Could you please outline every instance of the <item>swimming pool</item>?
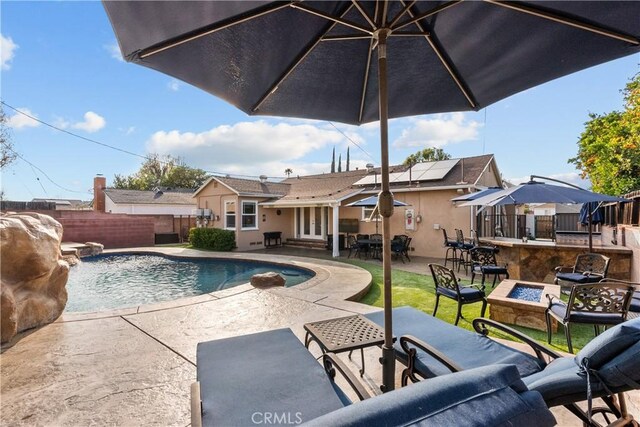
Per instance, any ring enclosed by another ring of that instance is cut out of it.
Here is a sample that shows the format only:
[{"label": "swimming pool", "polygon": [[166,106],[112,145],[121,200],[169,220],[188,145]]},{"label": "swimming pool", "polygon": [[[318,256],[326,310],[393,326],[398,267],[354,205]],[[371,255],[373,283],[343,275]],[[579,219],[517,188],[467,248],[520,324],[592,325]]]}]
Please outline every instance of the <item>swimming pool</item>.
[{"label": "swimming pool", "polygon": [[272,271],[279,273],[285,278],[287,287],[293,286],[308,280],[315,275],[312,271],[287,265],[244,260],[208,258],[188,258],[143,254],[110,254],[83,258],[79,264],[71,268],[67,284],[68,298],[65,312],[101,311],[166,301],[213,292],[249,282],[252,275]]}]

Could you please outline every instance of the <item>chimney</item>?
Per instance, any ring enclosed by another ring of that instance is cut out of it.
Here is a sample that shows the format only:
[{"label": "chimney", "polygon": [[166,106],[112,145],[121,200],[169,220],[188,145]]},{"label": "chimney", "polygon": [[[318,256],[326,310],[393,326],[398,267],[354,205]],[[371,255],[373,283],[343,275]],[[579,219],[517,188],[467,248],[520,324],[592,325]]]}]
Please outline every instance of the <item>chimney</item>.
[{"label": "chimney", "polygon": [[93,210],[97,212],[105,212],[105,195],[104,190],[106,187],[106,178],[99,173],[94,179],[93,191],[94,197],[93,206]]},{"label": "chimney", "polygon": [[265,175],[260,175],[259,178],[261,183],[265,183],[267,181],[268,177]]}]

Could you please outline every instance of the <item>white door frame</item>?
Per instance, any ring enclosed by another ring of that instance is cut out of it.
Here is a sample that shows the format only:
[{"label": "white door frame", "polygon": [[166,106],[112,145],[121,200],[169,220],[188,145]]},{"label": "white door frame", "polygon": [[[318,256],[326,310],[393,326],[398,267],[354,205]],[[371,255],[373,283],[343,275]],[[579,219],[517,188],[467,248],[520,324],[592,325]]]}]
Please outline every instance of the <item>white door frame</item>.
[{"label": "white door frame", "polygon": [[[300,237],[306,239],[310,239],[323,240],[326,234],[325,225],[325,221],[326,209],[323,207],[310,206],[306,207],[300,207],[299,224]],[[304,225],[307,215],[309,216],[309,234],[305,233]],[[317,230],[318,220],[320,223],[320,234],[317,234]],[[318,208],[320,211],[320,218],[317,218],[316,211]],[[306,210],[310,211],[307,213]]]}]

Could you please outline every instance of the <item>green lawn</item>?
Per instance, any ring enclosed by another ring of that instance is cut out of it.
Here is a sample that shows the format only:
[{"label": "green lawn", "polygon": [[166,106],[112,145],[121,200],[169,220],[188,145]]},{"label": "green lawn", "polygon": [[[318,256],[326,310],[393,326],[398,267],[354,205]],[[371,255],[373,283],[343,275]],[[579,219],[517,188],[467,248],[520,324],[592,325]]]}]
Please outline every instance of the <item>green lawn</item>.
[{"label": "green lawn", "polygon": [[[408,305],[419,309],[431,315],[435,304],[435,290],[432,276],[393,270],[392,275],[392,298],[393,306],[396,307]],[[373,278],[373,282],[370,290],[359,302],[379,307],[383,307],[382,286],[382,267],[357,260],[349,260],[345,262],[361,267],[370,272]],[[586,325],[571,325],[573,347],[575,352],[583,346],[594,337],[593,327]],[[441,297],[437,314],[438,318],[453,324],[457,313],[457,303],[450,299]],[[473,330],[471,320],[480,316],[481,303],[464,305],[462,311],[464,318],[459,321],[458,326],[466,329]],[[513,327],[546,346],[546,332],[518,326]],[[559,326],[559,332],[552,337],[552,348],[563,351],[568,351],[563,329]],[[489,318],[490,304],[484,316]],[[461,283],[470,283],[463,279]],[[490,287],[486,290],[490,293]]]}]

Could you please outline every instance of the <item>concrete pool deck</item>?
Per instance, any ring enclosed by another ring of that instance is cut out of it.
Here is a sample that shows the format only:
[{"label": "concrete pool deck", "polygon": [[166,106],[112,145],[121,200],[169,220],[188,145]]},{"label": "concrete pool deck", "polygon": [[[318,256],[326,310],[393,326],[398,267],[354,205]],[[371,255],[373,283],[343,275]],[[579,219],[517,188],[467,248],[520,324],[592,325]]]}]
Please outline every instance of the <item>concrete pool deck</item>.
[{"label": "concrete pool deck", "polygon": [[[347,295],[358,289],[348,289],[358,279],[367,286],[371,280],[369,273],[351,265],[327,260],[303,258],[281,254],[284,259],[293,263],[310,264],[325,271],[319,283],[308,285],[307,289],[256,289],[246,285],[198,297],[98,314],[66,314],[54,323],[26,334],[12,347],[3,348],[0,360],[1,391],[0,425],[86,426],[91,425],[164,425],[187,426],[190,422],[189,390],[196,377],[195,353],[198,342],[286,327],[290,327],[302,342],[304,337],[303,323],[374,311],[378,308],[337,298],[336,294]],[[365,350],[367,369],[363,380],[375,391],[381,382],[377,347]],[[215,256],[215,253],[168,247],[151,249],[173,255],[198,256]],[[565,410],[553,408],[560,425],[582,425]],[[241,253],[237,257],[273,260],[279,256],[269,253]],[[343,352],[340,356],[357,372],[360,362],[357,356],[352,363]],[[427,269],[416,260],[410,268]],[[312,345],[310,349],[314,355],[320,354],[317,346]],[[401,365],[397,365],[396,378],[399,384]],[[140,248],[146,252],[151,248]]]}]

